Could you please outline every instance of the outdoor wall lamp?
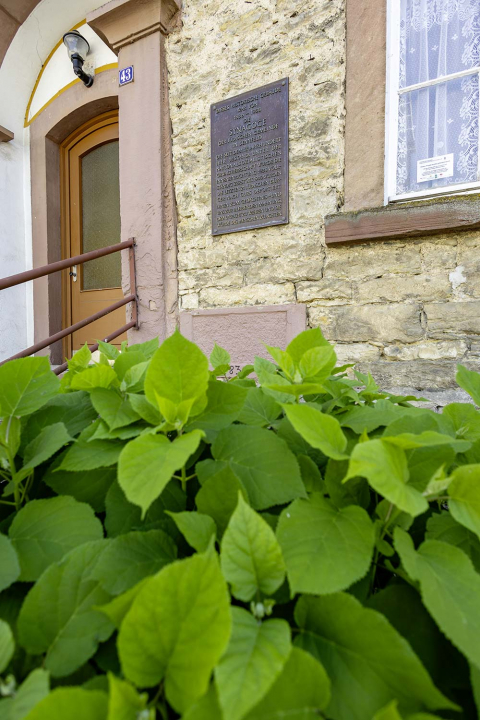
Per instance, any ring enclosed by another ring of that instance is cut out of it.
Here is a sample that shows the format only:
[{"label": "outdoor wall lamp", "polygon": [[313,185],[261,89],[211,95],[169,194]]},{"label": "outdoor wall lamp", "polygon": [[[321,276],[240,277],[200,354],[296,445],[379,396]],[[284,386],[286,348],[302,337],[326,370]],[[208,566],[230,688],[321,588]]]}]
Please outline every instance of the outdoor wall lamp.
[{"label": "outdoor wall lamp", "polygon": [[89,44],[85,38],[76,30],[72,30],[64,34],[63,38],[63,42],[67,49],[70,58],[72,62],[74,72],[77,77],[82,80],[86,87],[91,87],[94,81],[94,77],[88,74],[83,71],[83,66],[85,59],[89,52],[90,48]]}]

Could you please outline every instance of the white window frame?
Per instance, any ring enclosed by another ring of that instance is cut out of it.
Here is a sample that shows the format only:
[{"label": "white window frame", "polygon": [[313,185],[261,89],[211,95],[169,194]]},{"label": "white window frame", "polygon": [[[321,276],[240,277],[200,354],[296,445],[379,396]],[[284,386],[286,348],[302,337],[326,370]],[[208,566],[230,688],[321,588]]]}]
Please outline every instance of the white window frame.
[{"label": "white window frame", "polygon": [[[445,81],[473,74],[478,74],[480,84],[480,67],[464,70],[404,88],[399,89],[400,39],[400,0],[387,0],[386,67],[385,138],[385,182],[384,201],[385,205],[396,202],[457,194],[466,194],[480,190],[480,182],[459,183],[437,188],[428,188],[423,191],[418,191],[400,194],[396,192],[397,157],[398,141],[398,120],[399,98],[401,94],[412,90],[435,85]],[[478,170],[477,177],[480,178],[480,146],[478,152]]]}]

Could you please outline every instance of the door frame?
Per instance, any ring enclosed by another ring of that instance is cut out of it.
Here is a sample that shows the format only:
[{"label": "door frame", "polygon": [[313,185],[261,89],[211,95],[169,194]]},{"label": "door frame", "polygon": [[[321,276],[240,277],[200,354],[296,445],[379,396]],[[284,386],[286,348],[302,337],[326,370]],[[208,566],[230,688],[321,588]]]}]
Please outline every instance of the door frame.
[{"label": "door frame", "polygon": [[[65,259],[71,257],[70,190],[70,171],[69,154],[73,147],[86,136],[102,128],[119,122],[119,115],[118,110],[113,110],[101,114],[85,123],[75,130],[60,146],[60,192],[61,226],[61,258]],[[62,303],[62,326],[65,328],[72,325],[71,283],[69,274],[67,270],[62,275],[61,291]],[[63,339],[62,346],[63,357],[72,358],[72,334]]]}]

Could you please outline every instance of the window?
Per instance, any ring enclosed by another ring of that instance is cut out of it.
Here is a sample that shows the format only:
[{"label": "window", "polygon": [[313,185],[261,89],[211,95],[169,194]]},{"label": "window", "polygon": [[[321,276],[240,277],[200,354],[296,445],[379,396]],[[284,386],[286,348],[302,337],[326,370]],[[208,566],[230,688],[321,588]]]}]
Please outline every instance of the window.
[{"label": "window", "polygon": [[386,138],[386,201],[462,192],[480,187],[479,122],[480,26],[480,0],[388,0]]}]

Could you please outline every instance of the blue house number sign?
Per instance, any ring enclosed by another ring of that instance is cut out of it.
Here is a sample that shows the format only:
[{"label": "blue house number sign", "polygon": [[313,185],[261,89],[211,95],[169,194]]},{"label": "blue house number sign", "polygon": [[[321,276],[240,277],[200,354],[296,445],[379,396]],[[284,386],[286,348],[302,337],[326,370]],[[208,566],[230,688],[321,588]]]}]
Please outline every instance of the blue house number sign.
[{"label": "blue house number sign", "polygon": [[119,71],[119,86],[125,85],[131,82],[133,82],[134,78],[134,71],[133,66],[129,66],[125,68],[120,70]]}]

